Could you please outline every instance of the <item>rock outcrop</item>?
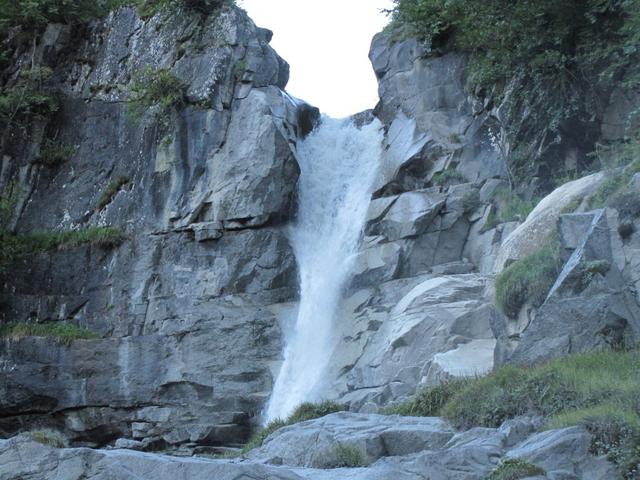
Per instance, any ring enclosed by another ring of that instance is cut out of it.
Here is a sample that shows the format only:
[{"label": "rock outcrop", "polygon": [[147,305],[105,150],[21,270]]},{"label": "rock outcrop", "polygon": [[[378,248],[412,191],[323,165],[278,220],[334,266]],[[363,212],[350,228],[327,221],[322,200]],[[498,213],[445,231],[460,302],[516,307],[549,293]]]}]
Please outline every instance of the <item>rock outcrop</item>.
[{"label": "rock outcrop", "polygon": [[[338,479],[371,480],[395,478],[406,480],[430,479],[439,480],[459,479],[482,480],[504,459],[512,458],[525,459],[545,471],[544,479],[575,478],[590,480],[607,480],[615,477],[615,469],[606,459],[589,455],[590,435],[579,427],[548,431],[531,435],[535,424],[526,419],[511,420],[498,429],[477,428],[457,434],[441,420],[432,418],[423,419],[340,413],[282,429],[268,438],[264,447],[252,453],[251,459],[227,460],[181,458],[124,450],[57,449],[33,441],[27,436],[19,436],[9,440],[0,440],[0,478],[7,480],[28,477],[37,480],[52,478],[74,478],[123,480],[133,478],[148,478],[180,480],[253,478],[285,480],[306,479]],[[354,448],[369,465],[364,468],[334,468],[336,446]]]},{"label": "rock outcrop", "polygon": [[[115,446],[138,450],[177,449],[191,453],[212,446],[236,446],[246,441],[268,398],[282,358],[283,326],[297,309],[296,263],[285,232],[293,216],[298,175],[296,144],[315,126],[318,110],[285,94],[289,66],[269,47],[271,32],[256,27],[241,9],[201,0],[194,10],[169,19],[162,14],[141,20],[133,8],[124,8],[91,25],[80,39],[72,38],[68,27],[50,24],[35,52],[38,62],[53,67],[55,85],[63,94],[62,109],[51,124],[34,125],[28,143],[12,149],[2,160],[0,184],[19,183],[22,191],[14,224],[18,232],[76,230],[89,226],[115,226],[128,238],[114,250],[91,245],[40,253],[16,265],[2,292],[1,322],[69,322],[96,332],[100,338],[63,343],[44,337],[0,338],[0,437],[15,437],[0,441],[0,478],[219,478],[482,479],[506,458],[525,458],[547,471],[547,478],[610,479],[614,474],[611,464],[590,454],[591,435],[579,427],[539,432],[539,422],[515,419],[498,428],[457,431],[440,419],[381,416],[380,409],[408,398],[419,389],[454,378],[481,375],[504,363],[528,364],[579,351],[622,347],[640,340],[640,222],[635,218],[622,236],[619,215],[614,209],[589,210],[589,198],[606,177],[601,172],[567,184],[545,197],[527,218],[498,224],[494,196],[511,181],[504,160],[500,108],[465,90],[465,58],[452,52],[430,57],[415,39],[394,42],[389,32],[375,36],[370,55],[380,86],[380,102],[373,113],[385,124],[385,151],[352,281],[338,313],[337,345],[323,385],[327,398],[347,404],[352,413],[340,413],[278,430],[257,450],[237,460],[188,459],[109,448]],[[560,241],[563,269],[541,306],[524,305],[517,318],[510,318],[494,305],[494,279],[504,268],[536,250],[552,234]],[[128,89],[143,69],[168,70],[185,84],[184,104],[174,109],[149,108],[137,121],[128,115]],[[75,148],[69,161],[53,168],[34,162],[49,137]],[[75,448],[55,450],[17,433],[44,426],[61,430]],[[370,466],[326,471],[342,444],[358,449]],[[614,111],[603,129],[617,129]],[[368,122],[371,112],[355,116],[355,122]]]},{"label": "rock outcrop", "polygon": [[[47,424],[63,430],[77,444],[98,446],[122,437],[171,444],[189,442],[210,444],[243,442],[249,433],[250,419],[259,412],[272,386],[271,364],[281,356],[282,344],[277,318],[296,296],[295,261],[281,226],[291,215],[298,171],[294,144],[308,129],[318,111],[288,96],[283,90],[288,78],[288,65],[267,45],[272,33],[258,27],[238,8],[223,5],[207,16],[187,10],[169,18],[162,13],[143,21],[133,8],[122,8],[103,21],[96,21],[82,39],[72,44],[69,27],[50,24],[36,52],[42,63],[53,67],[56,86],[62,93],[61,110],[55,120],[57,141],[75,147],[67,163],[51,168],[31,163],[44,139],[34,134],[27,149],[3,158],[3,183],[18,177],[23,195],[17,231],[67,230],[106,225],[121,229],[129,239],[114,251],[94,246],[39,254],[22,262],[4,285],[2,313],[4,321],[68,321],[97,332],[105,338],[65,346],[44,338],[0,341],[0,432],[6,436],[35,424]],[[139,70],[168,70],[186,85],[185,106],[170,111],[152,107],[138,120],[130,118],[127,90]],[[122,177],[122,185],[102,202],[105,190]]]}]

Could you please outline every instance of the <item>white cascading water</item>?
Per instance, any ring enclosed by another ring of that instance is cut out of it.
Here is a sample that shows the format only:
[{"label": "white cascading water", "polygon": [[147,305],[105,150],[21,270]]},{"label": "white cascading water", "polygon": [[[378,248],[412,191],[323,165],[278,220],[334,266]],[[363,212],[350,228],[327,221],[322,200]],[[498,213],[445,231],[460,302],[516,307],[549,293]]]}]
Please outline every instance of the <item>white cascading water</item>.
[{"label": "white cascading water", "polygon": [[335,345],[334,325],[343,290],[350,278],[364,224],[381,155],[383,132],[378,119],[358,129],[350,119],[332,119],[323,115],[321,124],[303,141],[298,144],[297,152],[301,170],[298,191],[298,211],[296,223],[290,230],[289,235],[298,266],[300,282],[300,302],[296,321],[285,335],[284,361],[277,378],[266,413],[266,421],[285,418],[302,402],[321,400],[321,384]]}]

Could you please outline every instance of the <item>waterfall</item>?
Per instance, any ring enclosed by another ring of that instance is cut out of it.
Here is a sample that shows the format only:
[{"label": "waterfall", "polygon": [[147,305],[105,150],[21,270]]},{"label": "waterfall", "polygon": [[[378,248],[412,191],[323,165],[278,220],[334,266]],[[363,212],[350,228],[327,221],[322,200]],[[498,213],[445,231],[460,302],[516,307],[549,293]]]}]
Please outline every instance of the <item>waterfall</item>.
[{"label": "waterfall", "polygon": [[349,119],[332,119],[324,116],[320,125],[303,141],[298,144],[298,158],[301,170],[298,191],[298,210],[296,222],[289,231],[289,238],[298,264],[300,287],[300,301],[296,321],[285,333],[284,361],[276,380],[266,414],[266,421],[287,417],[301,402],[320,400],[323,376],[335,346],[334,325],[342,292],[349,279],[362,232],[381,155],[383,133],[378,120],[359,128]]}]

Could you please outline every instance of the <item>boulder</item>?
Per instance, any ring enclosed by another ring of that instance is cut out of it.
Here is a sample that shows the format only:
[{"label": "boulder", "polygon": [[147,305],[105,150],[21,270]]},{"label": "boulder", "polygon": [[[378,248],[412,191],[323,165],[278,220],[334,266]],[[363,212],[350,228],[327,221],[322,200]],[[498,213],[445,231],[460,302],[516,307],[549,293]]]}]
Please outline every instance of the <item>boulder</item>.
[{"label": "boulder", "polygon": [[565,184],[559,187],[541,201],[528,216],[525,222],[518,227],[503,241],[497,256],[494,266],[496,272],[500,271],[513,261],[526,256],[534,252],[547,242],[549,238],[556,228],[556,222],[566,207],[577,200],[581,200],[595,191],[603,179],[605,174],[599,172]]},{"label": "boulder", "polygon": [[304,467],[322,467],[333,449],[339,445],[348,445],[361,451],[369,463],[386,456],[404,456],[422,451],[442,448],[453,435],[454,431],[448,424],[439,418],[421,417],[405,417],[341,412],[280,429],[269,436],[261,447],[249,453],[248,458],[254,461]]}]

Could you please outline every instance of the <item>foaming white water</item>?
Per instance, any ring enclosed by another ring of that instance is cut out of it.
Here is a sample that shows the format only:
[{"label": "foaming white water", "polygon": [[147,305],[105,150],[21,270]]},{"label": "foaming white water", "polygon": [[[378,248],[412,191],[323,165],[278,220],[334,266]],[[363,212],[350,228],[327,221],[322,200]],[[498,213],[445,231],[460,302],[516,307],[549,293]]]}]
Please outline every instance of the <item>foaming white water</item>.
[{"label": "foaming white water", "polygon": [[284,361],[276,381],[266,414],[266,421],[287,417],[300,403],[320,400],[322,380],[334,348],[334,323],[342,292],[350,276],[367,213],[374,181],[381,158],[382,132],[380,122],[376,120],[360,129],[347,119],[333,119],[323,116],[322,123],[297,148],[301,171],[298,192],[298,216],[289,236],[298,265],[300,281],[300,302],[296,322],[285,335]]}]

